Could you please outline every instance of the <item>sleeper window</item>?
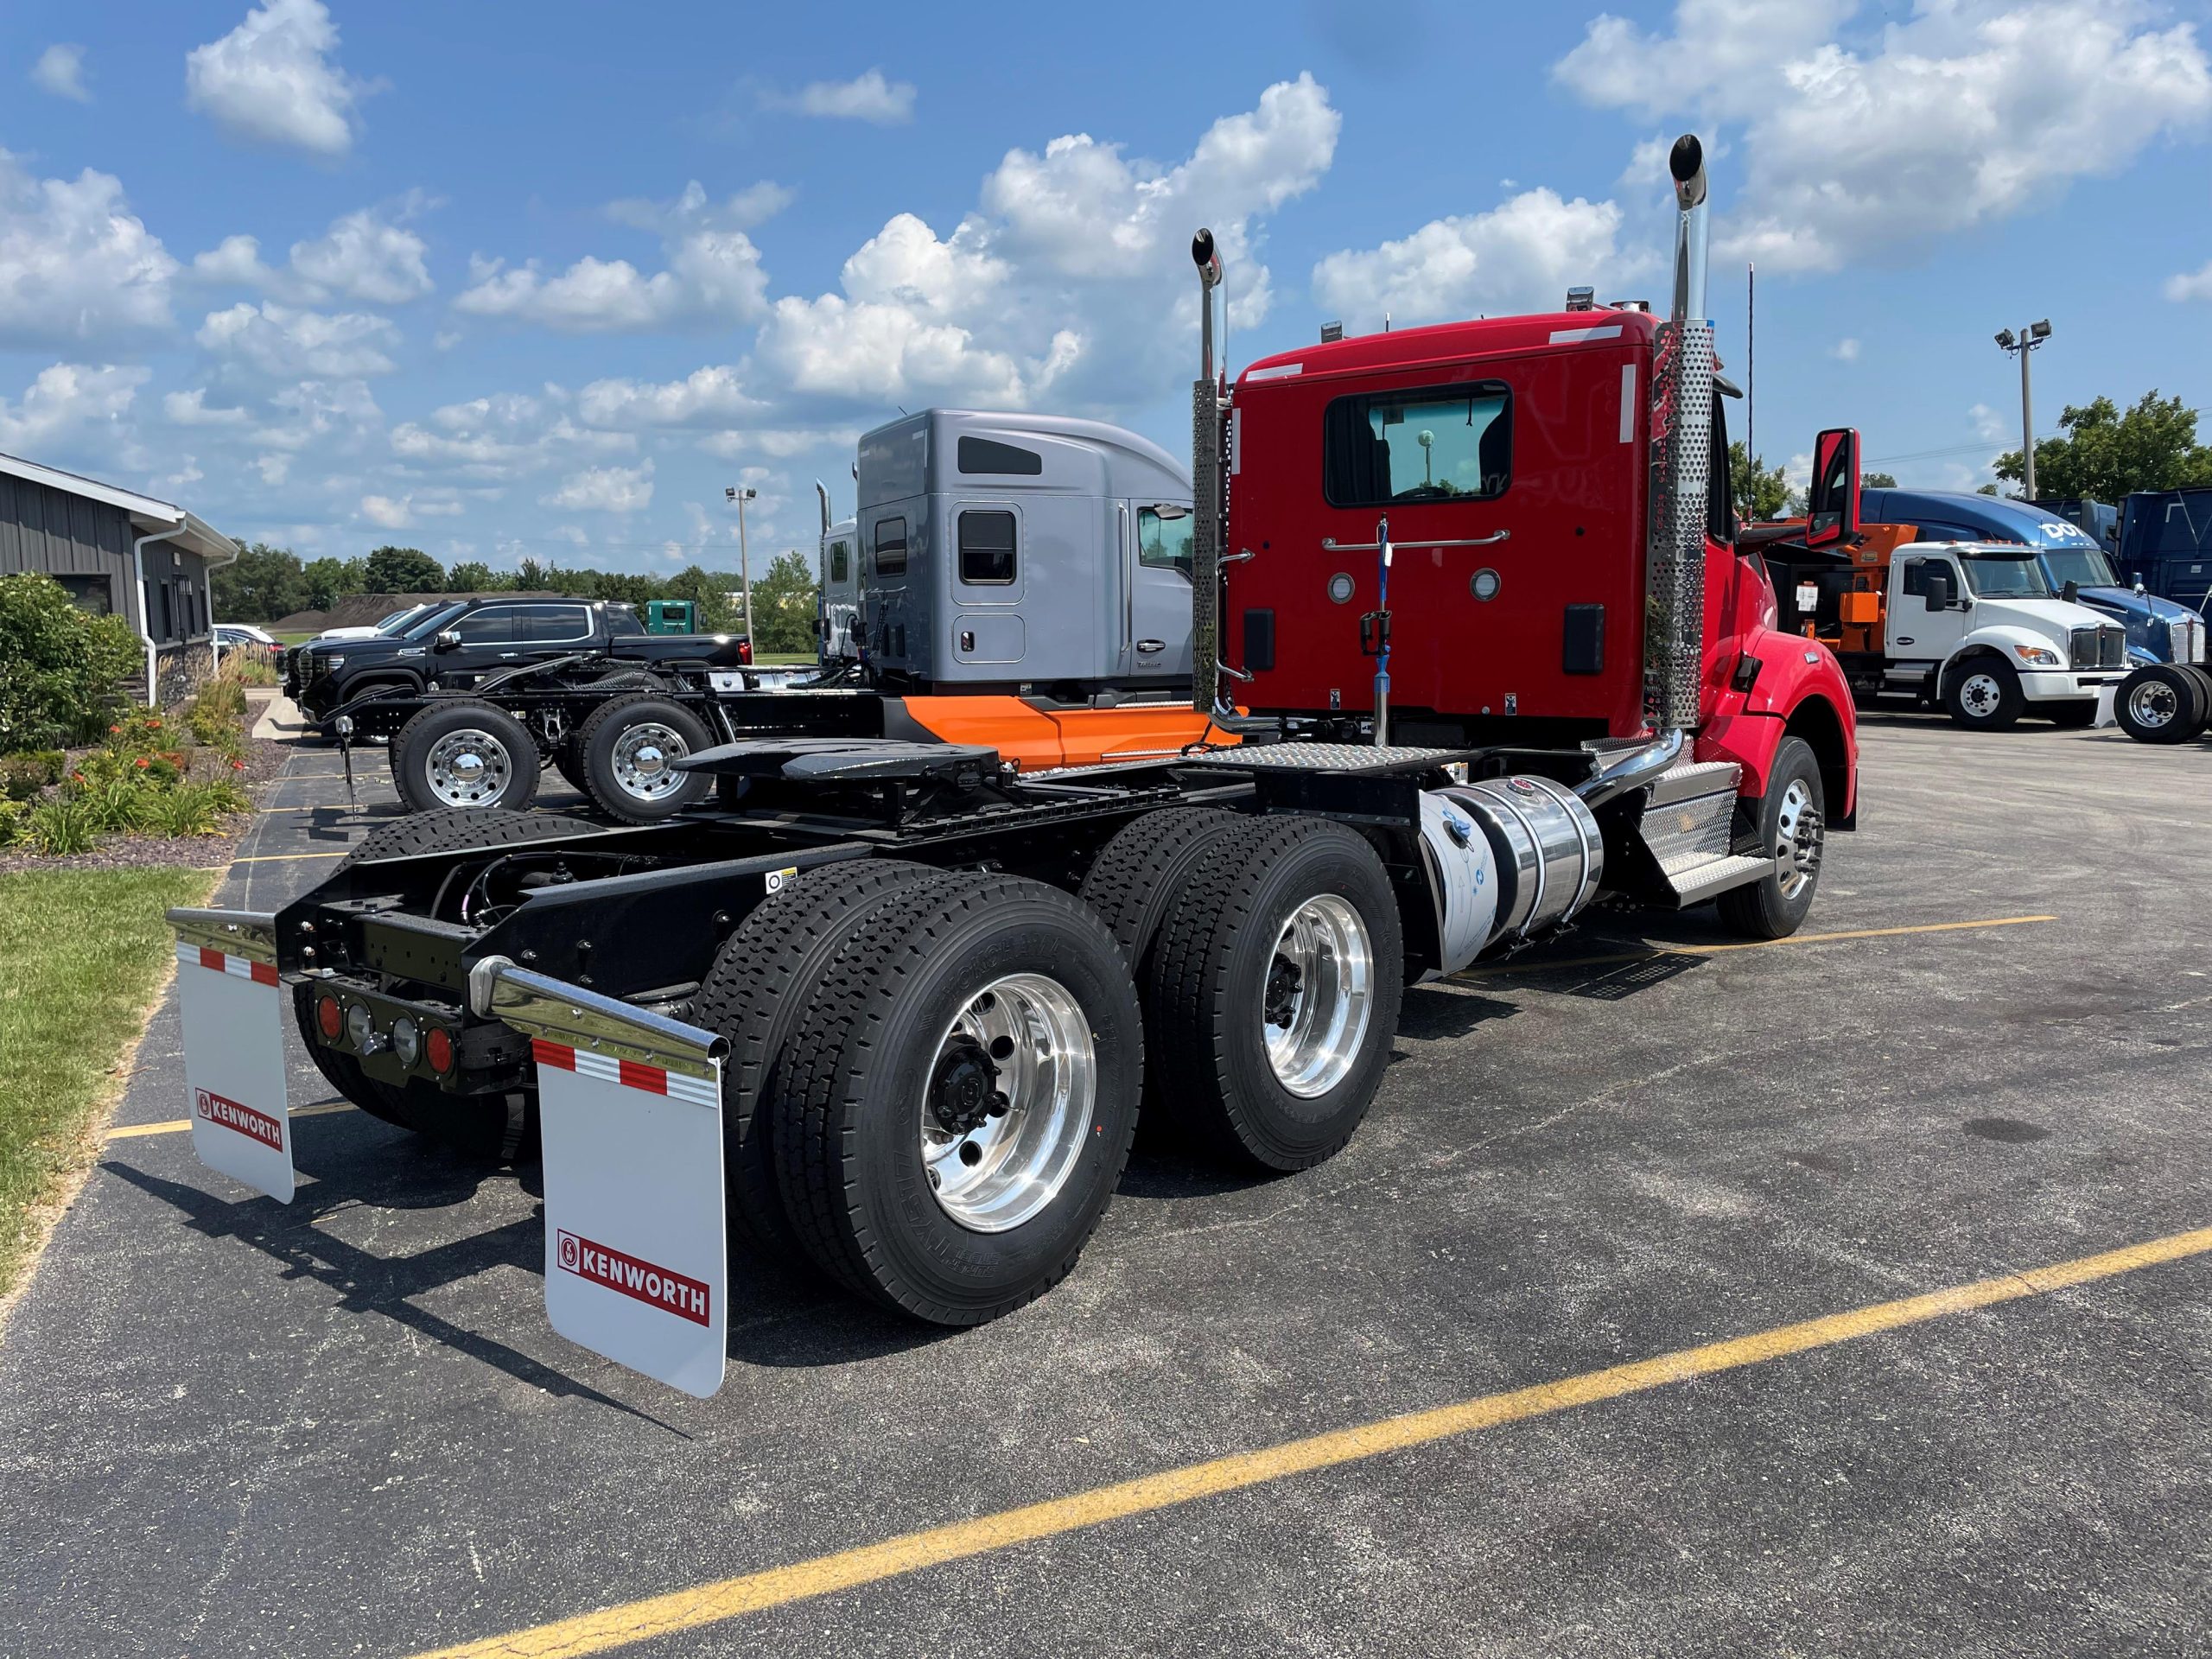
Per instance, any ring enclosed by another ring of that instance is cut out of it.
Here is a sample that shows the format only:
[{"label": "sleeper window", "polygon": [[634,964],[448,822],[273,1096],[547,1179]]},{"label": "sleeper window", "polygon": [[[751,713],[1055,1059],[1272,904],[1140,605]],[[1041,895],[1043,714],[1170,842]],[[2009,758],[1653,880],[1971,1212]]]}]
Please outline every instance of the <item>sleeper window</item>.
[{"label": "sleeper window", "polygon": [[903,517],[891,517],[880,520],[875,527],[874,556],[875,574],[881,576],[899,575],[905,574],[907,556],[906,525]]},{"label": "sleeper window", "polygon": [[1324,413],[1324,490],[1328,503],[1338,507],[1382,506],[1407,503],[1484,499],[1503,494],[1510,484],[1511,464],[1510,397],[1507,388],[1498,382],[1479,382],[1348,396],[1331,401]]},{"label": "sleeper window", "polygon": [[1012,512],[1001,510],[971,510],[960,512],[957,529],[960,581],[967,585],[1009,585],[1015,580],[1015,517]]}]

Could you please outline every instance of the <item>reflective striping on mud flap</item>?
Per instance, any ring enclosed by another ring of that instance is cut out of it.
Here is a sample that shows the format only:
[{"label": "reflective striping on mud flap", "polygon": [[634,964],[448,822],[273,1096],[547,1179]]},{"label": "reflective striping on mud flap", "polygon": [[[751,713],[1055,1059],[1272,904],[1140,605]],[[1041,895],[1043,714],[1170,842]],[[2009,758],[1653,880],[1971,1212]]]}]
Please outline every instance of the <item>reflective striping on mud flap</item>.
[{"label": "reflective striping on mud flap", "polygon": [[181,925],[178,946],[180,1010],[183,1027],[188,1105],[194,1153],[210,1167],[281,1202],[290,1202],[296,1187],[283,1052],[283,996],[275,963],[197,942]]},{"label": "reflective striping on mud flap", "polygon": [[471,987],[480,1013],[490,1014],[531,1038],[538,1088],[546,1236],[544,1290],[548,1318],[559,1335],[618,1363],[700,1398],[720,1389],[726,1364],[728,1270],[721,1086],[722,1039],[715,1034],[496,960],[480,966]]}]

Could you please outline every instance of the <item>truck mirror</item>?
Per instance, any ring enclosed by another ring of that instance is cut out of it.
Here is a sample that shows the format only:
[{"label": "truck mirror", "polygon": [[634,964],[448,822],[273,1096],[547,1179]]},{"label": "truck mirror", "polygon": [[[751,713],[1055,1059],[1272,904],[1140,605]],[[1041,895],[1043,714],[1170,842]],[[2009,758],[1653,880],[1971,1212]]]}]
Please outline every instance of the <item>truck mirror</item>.
[{"label": "truck mirror", "polygon": [[2062,597],[2068,603],[2077,603],[2079,600],[2080,584],[2076,580],[2069,579],[2063,584]]},{"label": "truck mirror", "polygon": [[461,636],[457,629],[448,629],[440,632],[435,638],[434,644],[439,651],[447,651],[457,648],[461,643]]},{"label": "truck mirror", "polygon": [[1947,569],[1929,569],[1924,576],[1925,609],[1930,613],[1947,610],[1951,603],[1950,574]]},{"label": "truck mirror", "polygon": [[1835,546],[1856,534],[1859,519],[1859,456],[1858,431],[1851,429],[1831,429],[1817,435],[1808,505],[1808,523],[1803,543],[1811,549]]}]

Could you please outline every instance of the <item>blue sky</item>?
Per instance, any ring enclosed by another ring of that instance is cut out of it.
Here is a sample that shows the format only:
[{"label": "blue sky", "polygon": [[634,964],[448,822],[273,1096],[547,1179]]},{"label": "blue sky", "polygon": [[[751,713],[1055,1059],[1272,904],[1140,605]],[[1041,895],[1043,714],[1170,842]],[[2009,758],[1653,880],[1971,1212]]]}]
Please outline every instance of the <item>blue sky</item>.
[{"label": "blue sky", "polygon": [[0,448],[178,499],[234,535],[346,556],[390,540],[505,565],[524,555],[636,569],[731,560],[727,484],[757,487],[756,550],[810,543],[816,476],[849,508],[853,441],[903,404],[1015,405],[1122,419],[1180,452],[1195,321],[1185,241],[1210,221],[1229,251],[1236,362],[1347,327],[1555,307],[1570,282],[1659,300],[1669,219],[1657,157],[1673,133],[1700,130],[1715,156],[1714,315],[1732,369],[1742,365],[1744,265],[1759,264],[1758,444],[1771,461],[1801,456],[1821,425],[1859,424],[1871,460],[1912,484],[1970,488],[2018,435],[2018,377],[1991,334],[2048,315],[2057,332],[2037,358],[2038,427],[2094,394],[2205,396],[2212,250],[2203,186],[2212,92],[2202,10],[2120,0],[1691,1],[1653,7],[1289,3],[1263,7],[785,7],[12,3],[0,34]]}]

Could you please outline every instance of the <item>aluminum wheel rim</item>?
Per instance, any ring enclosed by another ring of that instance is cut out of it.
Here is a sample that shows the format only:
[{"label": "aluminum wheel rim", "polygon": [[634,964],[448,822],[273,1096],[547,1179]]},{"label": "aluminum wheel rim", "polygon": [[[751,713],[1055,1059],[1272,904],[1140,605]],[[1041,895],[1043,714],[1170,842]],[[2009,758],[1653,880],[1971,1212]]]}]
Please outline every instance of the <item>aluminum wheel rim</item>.
[{"label": "aluminum wheel rim", "polygon": [[460,807],[481,805],[497,799],[504,793],[512,776],[512,760],[505,747],[493,734],[477,728],[461,728],[438,738],[426,760],[426,779],[431,793],[443,804]]},{"label": "aluminum wheel rim", "polygon": [[1974,718],[1986,718],[1996,713],[2001,701],[2001,690],[1994,677],[1985,672],[1970,675],[1961,686],[1960,698],[1961,707]]},{"label": "aluminum wheel rim", "polygon": [[1824,823],[1814,804],[1810,786],[1803,779],[1796,779],[1786,785],[1777,814],[1775,853],[1780,891],[1784,899],[1794,901],[1816,877],[1824,841]]},{"label": "aluminum wheel rim", "polygon": [[665,724],[650,721],[626,728],[616,739],[610,760],[618,785],[631,798],[649,801],[661,799],[680,789],[688,774],[674,770],[671,762],[690,754],[688,744],[681,734]]},{"label": "aluminum wheel rim", "polygon": [[2171,686],[2154,680],[2139,684],[2129,695],[2128,708],[2136,723],[2147,729],[2159,729],[2171,722],[2178,714],[2178,701]]},{"label": "aluminum wheel rim", "polygon": [[1097,1066],[1089,1020],[1077,1000],[1059,982],[1040,974],[1015,974],[993,981],[968,1001],[940,1037],[920,1108],[919,1148],[925,1175],[941,1209],[961,1227],[984,1234],[1008,1231],[1036,1216],[1059,1197],[1083,1150],[1096,1095]]},{"label": "aluminum wheel rim", "polygon": [[1294,1096],[1311,1099],[1325,1094],[1340,1084],[1357,1061],[1371,1018],[1375,974],[1370,939],[1363,921],[1351,904],[1333,893],[1306,899],[1287,919],[1275,942],[1261,1013],[1262,1040],[1277,1083]]}]

